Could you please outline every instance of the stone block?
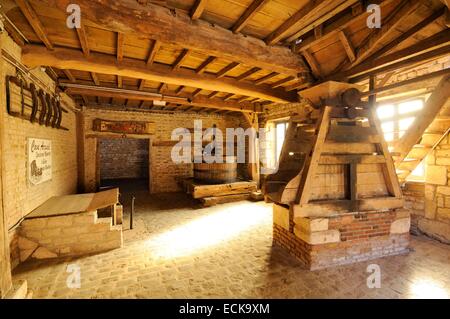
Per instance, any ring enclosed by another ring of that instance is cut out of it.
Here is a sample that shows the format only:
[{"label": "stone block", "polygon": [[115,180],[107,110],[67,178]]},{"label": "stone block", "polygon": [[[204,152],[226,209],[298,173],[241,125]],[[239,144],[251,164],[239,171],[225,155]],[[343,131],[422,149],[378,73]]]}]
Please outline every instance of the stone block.
[{"label": "stone block", "polygon": [[411,212],[407,209],[399,209],[395,211],[396,215],[396,219],[406,218],[410,218]]},{"label": "stone block", "polygon": [[289,231],[289,209],[285,207],[274,203],[273,206],[273,223]]},{"label": "stone block", "polygon": [[308,218],[297,218],[295,219],[296,227],[298,227],[303,231],[307,233],[322,231],[328,230],[329,220],[330,219],[324,218],[314,218],[316,219]]},{"label": "stone block", "polygon": [[302,240],[312,245],[318,245],[323,244],[340,242],[340,232],[337,230],[330,230],[308,233],[306,233],[301,229],[297,227],[294,227],[294,234]]},{"label": "stone block", "polygon": [[436,165],[445,165],[450,166],[450,157],[445,158],[443,157],[438,157],[436,160]]},{"label": "stone block", "polygon": [[117,204],[115,207],[116,215],[116,223],[120,225],[123,223],[123,206],[121,204]]},{"label": "stone block", "polygon": [[[438,208],[437,211],[437,218],[439,219],[450,220],[450,208]],[[449,226],[450,228],[450,225]]]},{"label": "stone block", "polygon": [[425,184],[424,191],[425,199],[428,200],[433,201],[435,197],[436,193],[436,187],[435,185],[431,185],[427,184],[426,186]]},{"label": "stone block", "polygon": [[49,217],[48,220],[47,225],[49,228],[56,227],[64,227],[71,226],[73,222],[72,216],[68,215],[64,215],[66,216]]},{"label": "stone block", "polygon": [[430,165],[427,167],[426,174],[426,183],[437,185],[446,185],[447,183],[447,168],[443,166],[438,166]]},{"label": "stone block", "polygon": [[434,201],[427,201],[429,200],[425,201],[425,218],[430,219],[434,219],[436,214],[437,206],[436,202]]},{"label": "stone block", "polygon": [[450,149],[442,149],[442,148],[438,150],[437,149],[435,153],[436,157],[450,157]]},{"label": "stone block", "polygon": [[420,219],[418,223],[418,226],[419,230],[426,234],[430,236],[438,239],[448,244],[450,244],[450,224],[439,221],[426,219]]},{"label": "stone block", "polygon": [[392,234],[399,234],[408,233],[410,229],[411,223],[411,219],[409,218],[403,218],[395,220],[391,225],[390,230],[391,235]]},{"label": "stone block", "polygon": [[447,196],[450,196],[450,187],[448,186],[438,186],[437,189],[437,193],[440,194]]}]

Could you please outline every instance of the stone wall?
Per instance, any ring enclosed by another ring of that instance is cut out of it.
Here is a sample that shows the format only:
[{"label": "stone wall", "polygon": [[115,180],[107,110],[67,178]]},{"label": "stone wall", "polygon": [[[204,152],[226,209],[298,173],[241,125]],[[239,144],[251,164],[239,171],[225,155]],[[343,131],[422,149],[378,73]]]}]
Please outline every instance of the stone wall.
[{"label": "stone wall", "polygon": [[[83,112],[84,157],[82,162],[84,171],[83,182],[85,190],[90,191],[95,190],[99,179],[97,165],[97,139],[103,137],[110,137],[112,135],[93,131],[93,120],[97,118],[116,121],[146,121],[155,123],[155,134],[137,136],[133,134],[133,138],[151,139],[150,154],[150,188],[151,193],[171,192],[182,191],[177,181],[181,178],[193,177],[193,164],[179,164],[173,163],[171,156],[172,148],[176,142],[171,140],[172,131],[177,128],[181,128],[194,129],[194,120],[202,120],[202,125],[203,129],[210,128],[215,124],[225,135],[225,128],[247,127],[247,124],[243,116],[239,115],[228,116],[215,114],[210,114],[192,112],[180,113],[154,112],[139,112],[85,109]],[[115,134],[115,137],[127,137],[122,134]]]},{"label": "stone wall", "polygon": [[426,158],[426,176],[425,183],[421,185],[409,183],[405,186],[405,194],[408,206],[413,208],[413,230],[424,233],[445,243],[450,243],[450,137],[446,136],[432,153]]},{"label": "stone wall", "polygon": [[103,139],[99,139],[100,169],[100,180],[135,178],[148,178],[149,174],[149,144],[148,140],[142,139],[118,138],[107,138]]}]

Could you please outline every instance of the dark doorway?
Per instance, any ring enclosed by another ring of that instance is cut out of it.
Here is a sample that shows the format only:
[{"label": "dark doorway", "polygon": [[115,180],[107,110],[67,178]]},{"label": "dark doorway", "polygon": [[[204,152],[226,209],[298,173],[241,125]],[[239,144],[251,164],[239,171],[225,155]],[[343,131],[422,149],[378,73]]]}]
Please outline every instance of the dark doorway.
[{"label": "dark doorway", "polygon": [[101,138],[98,145],[99,153],[100,183],[101,187],[120,187],[121,191],[132,190],[148,190],[149,180],[149,139],[117,138]]}]

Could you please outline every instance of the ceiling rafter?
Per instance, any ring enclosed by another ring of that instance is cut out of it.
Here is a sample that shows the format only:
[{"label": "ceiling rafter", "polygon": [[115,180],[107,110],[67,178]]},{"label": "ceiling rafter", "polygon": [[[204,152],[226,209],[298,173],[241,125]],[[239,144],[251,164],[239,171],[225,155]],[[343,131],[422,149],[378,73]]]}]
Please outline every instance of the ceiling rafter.
[{"label": "ceiling rafter", "polygon": [[196,0],[196,1],[191,11],[191,18],[192,20],[196,20],[200,18],[201,16],[202,15],[207,3],[207,0]]},{"label": "ceiling rafter", "polygon": [[23,14],[34,31],[39,38],[45,45],[49,50],[53,50],[54,47],[48,36],[46,31],[36,12],[28,0],[16,0],[16,2]]},{"label": "ceiling rafter", "polygon": [[270,0],[254,0],[252,3],[244,12],[239,18],[235,24],[233,25],[232,30],[235,34],[241,31],[253,17],[256,13],[262,9]]}]

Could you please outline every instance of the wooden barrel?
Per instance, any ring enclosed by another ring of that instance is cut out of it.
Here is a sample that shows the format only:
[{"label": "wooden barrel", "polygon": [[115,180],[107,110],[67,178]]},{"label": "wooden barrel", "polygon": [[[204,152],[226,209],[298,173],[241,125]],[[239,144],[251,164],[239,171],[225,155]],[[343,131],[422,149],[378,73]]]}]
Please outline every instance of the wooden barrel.
[{"label": "wooden barrel", "polygon": [[236,157],[230,158],[224,158],[223,163],[194,163],[194,179],[199,182],[207,184],[221,184],[235,182],[237,179],[237,168]]}]

